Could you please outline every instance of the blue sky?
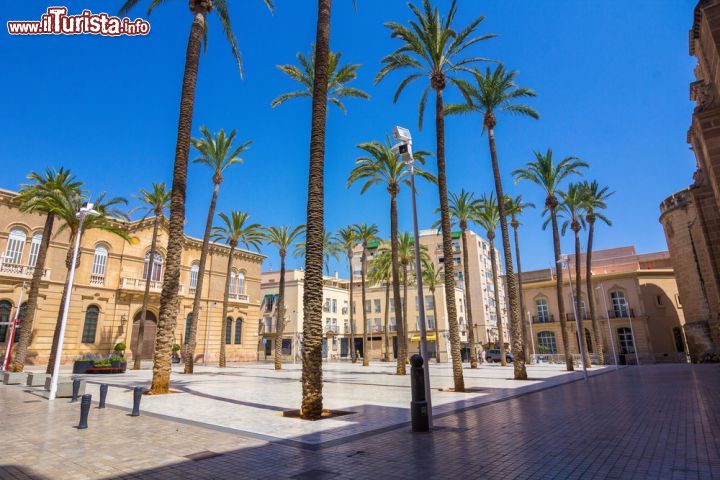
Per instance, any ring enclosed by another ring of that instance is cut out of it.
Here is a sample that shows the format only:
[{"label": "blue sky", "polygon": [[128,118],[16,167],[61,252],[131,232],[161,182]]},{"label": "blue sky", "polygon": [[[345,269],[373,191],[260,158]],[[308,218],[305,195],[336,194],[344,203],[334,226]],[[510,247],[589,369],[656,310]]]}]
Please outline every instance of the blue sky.
[{"label": "blue sky", "polygon": [[[685,139],[693,106],[687,97],[695,61],[687,53],[694,0],[635,0],[522,2],[459,0],[458,25],[463,26],[478,14],[487,16],[478,31],[500,35],[480,45],[471,53],[503,61],[509,69],[519,70],[518,83],[535,89],[539,96],[530,102],[543,116],[539,121],[500,116],[496,134],[506,193],[519,194],[541,206],[545,197],[531,184],[514,185],[509,173],[532,159],[532,151],[552,147],[557,157],[576,155],[592,164],[588,175],[616,191],[607,210],[615,225],[597,229],[596,248],[635,244],[641,253],[666,249],[657,206],[668,195],[688,185],[696,163]],[[0,110],[2,188],[17,189],[29,171],[54,166],[68,166],[94,194],[103,191],[127,197],[154,181],[171,181],[182,71],[191,18],[186,1],[167,2],[148,17],[153,29],[148,37],[106,38],[91,36],[9,36],[3,24],[8,20],[37,20],[47,7],[57,2],[9,2],[0,13],[4,30],[0,36],[0,84],[5,95]],[[204,124],[212,130],[237,129],[239,139],[253,139],[252,148],[244,155],[245,163],[227,174],[220,193],[219,212],[235,209],[249,212],[253,221],[268,225],[304,223],[305,212],[310,114],[310,100],[301,98],[271,110],[271,99],[297,86],[274,67],[293,62],[296,52],[308,52],[314,39],[316,9],[313,1],[277,0],[274,16],[258,0],[230,1],[232,21],[244,57],[245,78],[241,80],[215,15],[211,15],[208,51],[201,57],[192,135]],[[326,154],[326,226],[332,230],[353,222],[377,222],[384,236],[389,235],[389,200],[384,188],[375,188],[360,196],[358,187],[345,188],[360,142],[383,138],[396,123],[413,129],[415,149],[435,150],[433,112],[428,109],[424,131],[417,131],[417,106],[422,87],[419,82],[394,105],[391,98],[402,75],[391,75],[377,87],[372,84],[382,57],[398,46],[382,23],[389,21],[407,22],[411,14],[404,1],[361,0],[355,13],[350,0],[335,0],[330,47],[343,52],[344,61],[362,64],[356,86],[370,93],[371,101],[347,100],[348,115],[330,106]],[[486,136],[481,136],[480,117],[448,118],[446,140],[449,190],[490,191],[493,185]],[[524,269],[545,268],[552,262],[551,234],[542,230],[539,208],[523,218],[522,249]],[[211,176],[205,166],[189,166],[187,233],[200,237],[211,193]],[[420,187],[419,208],[421,227],[430,227],[438,201],[436,188]],[[400,199],[400,228],[411,229],[410,202],[406,189]],[[70,13],[99,8],[97,2],[64,1]],[[276,253],[268,247],[266,268],[279,266]],[[122,2],[105,1],[102,10],[115,14]],[[130,17],[145,16],[146,0]],[[446,101],[459,101],[457,92],[447,91]],[[572,238],[563,238],[563,250],[572,249]],[[301,266],[301,260],[289,259],[289,266]],[[436,1],[445,10],[449,1]]]}]

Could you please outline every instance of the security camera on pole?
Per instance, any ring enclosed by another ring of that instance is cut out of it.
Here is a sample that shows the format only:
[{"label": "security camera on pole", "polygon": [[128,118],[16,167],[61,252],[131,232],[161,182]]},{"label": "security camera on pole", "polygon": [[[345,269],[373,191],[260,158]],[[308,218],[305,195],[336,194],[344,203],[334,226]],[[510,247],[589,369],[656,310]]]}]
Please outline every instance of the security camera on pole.
[{"label": "security camera on pole", "polygon": [[[423,290],[419,236],[416,201],[414,174],[414,159],[412,153],[412,137],[409,130],[400,126],[396,126],[393,130],[392,134],[394,139],[397,143],[392,147],[391,151],[396,154],[400,155],[403,161],[409,166],[410,172],[411,192],[413,216],[414,245],[415,253],[415,266],[418,298],[420,337],[420,354],[423,360],[424,366],[424,376],[425,398],[427,405],[427,413],[429,424],[429,428],[432,428],[432,409],[430,384],[429,375],[429,358],[427,348],[427,336],[425,306]],[[438,340],[436,337],[436,348],[438,348]]]}]

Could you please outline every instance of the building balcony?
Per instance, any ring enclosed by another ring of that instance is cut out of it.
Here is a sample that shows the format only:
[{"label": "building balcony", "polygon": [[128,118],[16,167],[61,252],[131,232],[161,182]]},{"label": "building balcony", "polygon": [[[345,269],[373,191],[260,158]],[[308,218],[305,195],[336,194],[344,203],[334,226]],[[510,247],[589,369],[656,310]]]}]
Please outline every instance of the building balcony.
[{"label": "building balcony", "polygon": [[[35,270],[35,267],[5,262],[0,265],[0,276],[11,277],[16,278],[31,279]],[[48,280],[50,275],[50,269],[44,269],[42,277],[43,280]]]},{"label": "building balcony", "polygon": [[[122,290],[136,292],[144,292],[147,280],[130,277],[120,277],[119,290]],[[150,281],[150,286],[149,291],[152,293],[159,293],[162,291],[163,281]],[[179,284],[178,295],[184,295],[184,288],[183,284]]]},{"label": "building balcony", "polygon": [[[575,317],[574,313],[566,313],[566,320],[569,321],[575,321]],[[581,313],[581,316],[582,320],[590,320],[591,318],[589,314],[585,313]]]},{"label": "building balcony", "polygon": [[249,296],[245,294],[235,293],[230,293],[228,297],[228,301],[236,303],[248,303],[249,301]]},{"label": "building balcony", "polygon": [[632,308],[616,308],[618,309],[608,310],[608,318],[614,319],[617,318],[635,318],[634,312]]},{"label": "building balcony", "polygon": [[90,279],[90,285],[97,286],[102,286],[104,285],[105,275],[91,274]]},{"label": "building balcony", "polygon": [[532,317],[533,321],[533,323],[543,324],[544,323],[554,323],[555,321],[553,313],[548,315],[544,315],[538,316],[536,315]]}]

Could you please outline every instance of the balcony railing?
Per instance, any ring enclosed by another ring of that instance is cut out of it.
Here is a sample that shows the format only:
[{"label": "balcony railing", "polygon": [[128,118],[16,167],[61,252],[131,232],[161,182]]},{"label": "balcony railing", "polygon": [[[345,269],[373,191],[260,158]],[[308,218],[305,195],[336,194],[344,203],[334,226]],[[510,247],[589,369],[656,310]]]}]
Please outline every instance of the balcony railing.
[{"label": "balcony railing", "polygon": [[632,308],[616,308],[608,311],[608,318],[625,318],[629,317],[633,318],[635,317],[634,312]]},{"label": "balcony railing", "polygon": [[338,326],[326,326],[325,328],[325,332],[328,333],[337,334],[339,333],[339,329]]},{"label": "balcony railing", "polygon": [[[31,279],[36,268],[28,265],[23,265],[5,262],[0,264],[0,274],[7,276],[26,278]],[[43,281],[44,280],[48,279],[50,271],[49,269],[44,269],[42,277]]]},{"label": "balcony railing", "polygon": [[555,322],[553,313],[548,315],[542,315],[538,316],[536,315],[532,317],[533,319],[533,323],[551,323]]},{"label": "balcony railing", "polygon": [[[119,287],[120,290],[127,290],[131,291],[144,292],[147,280],[129,277],[121,277]],[[163,283],[162,281],[150,281],[150,292],[157,293],[161,292]],[[178,294],[181,295],[184,293],[184,288],[183,284],[179,284]]]},{"label": "balcony railing", "polygon": [[104,275],[95,274],[91,274],[90,281],[90,285],[100,286],[104,285]]},{"label": "balcony railing", "polygon": [[245,294],[235,293],[230,293],[228,297],[229,301],[234,302],[248,302],[249,300],[249,296]]},{"label": "balcony railing", "polygon": [[[569,321],[575,321],[575,316],[573,312],[569,312],[571,313],[566,313],[566,319]],[[590,320],[590,318],[589,314],[585,313],[581,313],[581,316],[582,320]]]}]

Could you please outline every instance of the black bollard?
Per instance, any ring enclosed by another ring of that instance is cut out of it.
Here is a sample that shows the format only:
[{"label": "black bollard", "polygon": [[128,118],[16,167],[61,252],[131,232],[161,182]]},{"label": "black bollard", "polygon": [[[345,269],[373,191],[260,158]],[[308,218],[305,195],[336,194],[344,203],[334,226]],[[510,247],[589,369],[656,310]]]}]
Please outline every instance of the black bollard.
[{"label": "black bollard", "polygon": [[427,404],[425,394],[423,358],[419,354],[415,354],[410,358],[411,370],[411,419],[413,432],[429,432],[429,422]]},{"label": "black bollard", "polygon": [[108,385],[106,384],[101,384],[100,387],[100,401],[98,407],[99,408],[105,408],[105,404],[108,391]]},{"label": "black bollard", "polygon": [[80,387],[81,381],[80,379],[74,379],[73,381],[72,392],[71,403],[77,401]]},{"label": "black bollard", "polygon": [[140,402],[142,397],[143,391],[143,387],[135,387],[133,391],[133,408],[131,416],[140,416]]},{"label": "black bollard", "polygon": [[91,401],[91,394],[83,394],[81,399],[80,421],[77,427],[79,429],[88,429],[88,417],[90,409]]}]

